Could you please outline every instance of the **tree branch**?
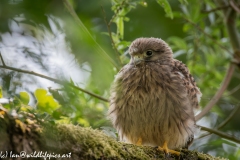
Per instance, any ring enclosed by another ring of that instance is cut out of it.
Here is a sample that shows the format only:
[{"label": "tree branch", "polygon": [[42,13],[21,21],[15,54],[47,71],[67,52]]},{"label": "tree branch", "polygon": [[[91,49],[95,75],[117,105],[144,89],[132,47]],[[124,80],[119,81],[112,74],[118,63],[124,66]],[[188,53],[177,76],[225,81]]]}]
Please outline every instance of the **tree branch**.
[{"label": "tree branch", "polygon": [[232,0],[229,1],[231,2],[229,2],[231,7],[238,13],[240,13],[240,9],[238,8],[237,4],[234,4],[236,3]]},{"label": "tree branch", "polygon": [[[237,58],[237,59],[239,63],[240,57],[240,44],[239,33],[236,27],[236,12],[232,9],[230,8],[229,10],[228,8],[224,10],[224,14],[226,19],[226,25],[228,33],[229,33],[230,41],[232,45],[234,52],[234,57]],[[231,79],[232,75],[234,71],[234,65],[232,62],[228,70],[221,87],[212,99],[203,110],[202,112],[195,117],[197,121],[203,117],[213,106],[219,99],[228,85]],[[216,2],[220,4],[218,5],[223,5],[226,3],[222,1],[218,1]]]},{"label": "tree branch", "polygon": [[227,74],[226,74],[221,86],[214,96],[204,108],[199,114],[195,116],[196,121],[200,120],[201,118],[207,114],[216,103],[219,100],[226,89],[231,79],[234,72],[235,66],[235,64],[231,63],[227,71]]},{"label": "tree branch", "polygon": [[[216,130],[218,130],[225,126],[233,117],[237,112],[240,106],[240,105],[239,105],[234,108],[234,109],[226,119],[216,127]],[[206,133],[208,134],[204,134],[197,138],[195,139],[200,139],[212,134],[213,133]]]},{"label": "tree branch", "polygon": [[228,33],[230,38],[230,42],[231,42],[234,52],[234,56],[237,60],[239,64],[240,61],[240,41],[239,34],[238,30],[236,26],[236,16],[237,16],[235,11],[232,9],[228,9],[230,10],[225,11],[226,24]]},{"label": "tree branch", "polygon": [[239,139],[234,136],[227,134],[226,134],[223,132],[213,129],[208,128],[203,126],[197,125],[200,127],[201,127],[202,130],[207,131],[211,133],[215,134],[221,137],[232,141],[240,144],[240,139]]},{"label": "tree branch", "polygon": [[240,85],[237,86],[231,90],[229,91],[228,92],[225,96],[229,96],[234,93],[240,89]]},{"label": "tree branch", "polygon": [[117,65],[113,59],[105,52],[92,36],[90,32],[88,30],[84,25],[78,16],[75,11],[72,7],[68,0],[63,0],[63,2],[65,6],[69,13],[70,13],[77,23],[83,30],[83,32],[85,32],[91,39],[95,44],[97,46],[95,46],[99,53],[103,53],[101,54],[115,66],[113,67],[117,67],[115,68],[120,69],[119,66],[120,65]]},{"label": "tree branch", "polygon": [[[236,27],[236,13],[239,9],[235,7],[232,1],[230,1],[230,4],[232,8],[226,7],[227,8],[222,8],[224,13],[226,23],[226,27],[230,38],[230,41],[234,51],[234,57],[235,57],[238,64],[239,64],[240,60],[240,42],[239,35],[238,31]],[[208,112],[221,96],[231,79],[232,75],[234,71],[234,63],[231,63],[225,77],[222,85],[211,101],[210,101],[201,113],[196,116],[196,120],[200,119]],[[231,140],[235,142],[240,143],[240,139],[238,139],[233,136],[228,135],[222,132],[217,130],[211,129],[201,126],[203,131],[204,130],[213,133],[227,139]],[[219,129],[226,125],[238,110],[239,106],[238,105],[231,113],[217,128],[218,129]],[[215,2],[219,4],[219,6],[223,6],[226,5],[226,1],[222,1],[216,0]],[[202,135],[199,139],[204,137],[211,134],[204,134],[206,135]]]},{"label": "tree branch", "polygon": [[[54,82],[62,85],[66,85],[66,83],[63,81],[50,77],[37,73],[32,71],[24,70],[12,67],[11,67],[4,65],[0,65],[0,68],[2,68],[11,70],[19,72],[28,74],[40,77]],[[73,88],[77,89],[91,96],[107,102],[108,102],[108,99],[102,97],[94,93],[88,91],[72,84],[71,83],[67,83],[67,85],[68,85]]]},{"label": "tree branch", "polygon": [[203,10],[202,13],[206,13],[206,14],[217,11],[225,9],[230,7],[230,5],[228,5],[219,7],[209,10]]},{"label": "tree branch", "polygon": [[220,129],[226,125],[232,118],[237,112],[239,108],[240,105],[239,105],[237,106],[236,106],[232,112],[230,114],[222,123],[218,125],[217,129]]},{"label": "tree branch", "polygon": [[4,61],[1,53],[0,52],[0,56],[2,63],[3,66],[7,66],[6,65]]}]

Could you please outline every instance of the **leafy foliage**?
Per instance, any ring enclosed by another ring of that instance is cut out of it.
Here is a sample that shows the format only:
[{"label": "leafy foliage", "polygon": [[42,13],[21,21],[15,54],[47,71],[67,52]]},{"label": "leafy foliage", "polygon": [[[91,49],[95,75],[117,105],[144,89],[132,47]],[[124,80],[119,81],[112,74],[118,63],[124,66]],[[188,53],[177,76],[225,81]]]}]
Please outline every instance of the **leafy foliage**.
[{"label": "leafy foliage", "polygon": [[173,17],[173,15],[171,7],[168,1],[166,0],[157,0],[157,1],[164,9],[166,13],[166,15],[172,19]]},{"label": "leafy foliage", "polygon": [[49,95],[47,95],[47,91],[43,89],[37,89],[34,94],[37,101],[37,104],[36,105],[39,110],[43,112],[49,113],[50,114],[55,110],[58,108],[59,108],[59,104],[54,100],[53,96]]}]

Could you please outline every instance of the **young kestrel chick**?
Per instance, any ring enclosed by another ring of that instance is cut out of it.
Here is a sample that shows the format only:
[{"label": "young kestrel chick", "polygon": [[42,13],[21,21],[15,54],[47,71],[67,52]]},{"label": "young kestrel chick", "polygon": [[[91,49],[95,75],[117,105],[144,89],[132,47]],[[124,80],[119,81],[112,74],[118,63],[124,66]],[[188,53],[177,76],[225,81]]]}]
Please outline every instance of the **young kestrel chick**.
[{"label": "young kestrel chick", "polygon": [[172,51],[170,47],[163,40],[156,38],[138,38],[132,42],[128,50],[131,57],[130,62],[122,68],[116,76],[111,89],[110,106],[108,113],[108,115],[119,134],[120,140],[130,143],[154,146],[164,146],[164,150],[180,148],[181,147],[187,147],[190,141],[192,141],[195,129],[196,129],[193,109],[198,108],[201,95],[201,93],[185,64],[173,58]]}]

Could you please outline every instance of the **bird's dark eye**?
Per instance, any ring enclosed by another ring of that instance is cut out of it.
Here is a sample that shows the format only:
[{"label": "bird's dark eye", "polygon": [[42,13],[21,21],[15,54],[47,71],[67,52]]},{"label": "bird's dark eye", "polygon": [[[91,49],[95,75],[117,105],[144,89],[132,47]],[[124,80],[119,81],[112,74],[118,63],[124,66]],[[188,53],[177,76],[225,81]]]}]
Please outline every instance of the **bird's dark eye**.
[{"label": "bird's dark eye", "polygon": [[153,53],[154,52],[150,50],[149,49],[146,53],[147,56],[151,56]]}]

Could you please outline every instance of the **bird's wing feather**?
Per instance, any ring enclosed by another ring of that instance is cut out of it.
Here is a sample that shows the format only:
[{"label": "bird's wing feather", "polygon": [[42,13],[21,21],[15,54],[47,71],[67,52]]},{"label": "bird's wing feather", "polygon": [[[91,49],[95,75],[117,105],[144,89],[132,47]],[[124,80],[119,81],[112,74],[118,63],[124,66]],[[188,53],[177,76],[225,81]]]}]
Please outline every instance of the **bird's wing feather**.
[{"label": "bird's wing feather", "polygon": [[173,72],[180,75],[184,82],[185,87],[186,86],[188,93],[190,97],[191,103],[193,107],[194,108],[198,109],[199,107],[200,97],[201,99],[202,93],[201,94],[200,89],[198,88],[194,79],[187,67],[187,66],[180,61],[176,60],[174,60],[173,65]]}]

